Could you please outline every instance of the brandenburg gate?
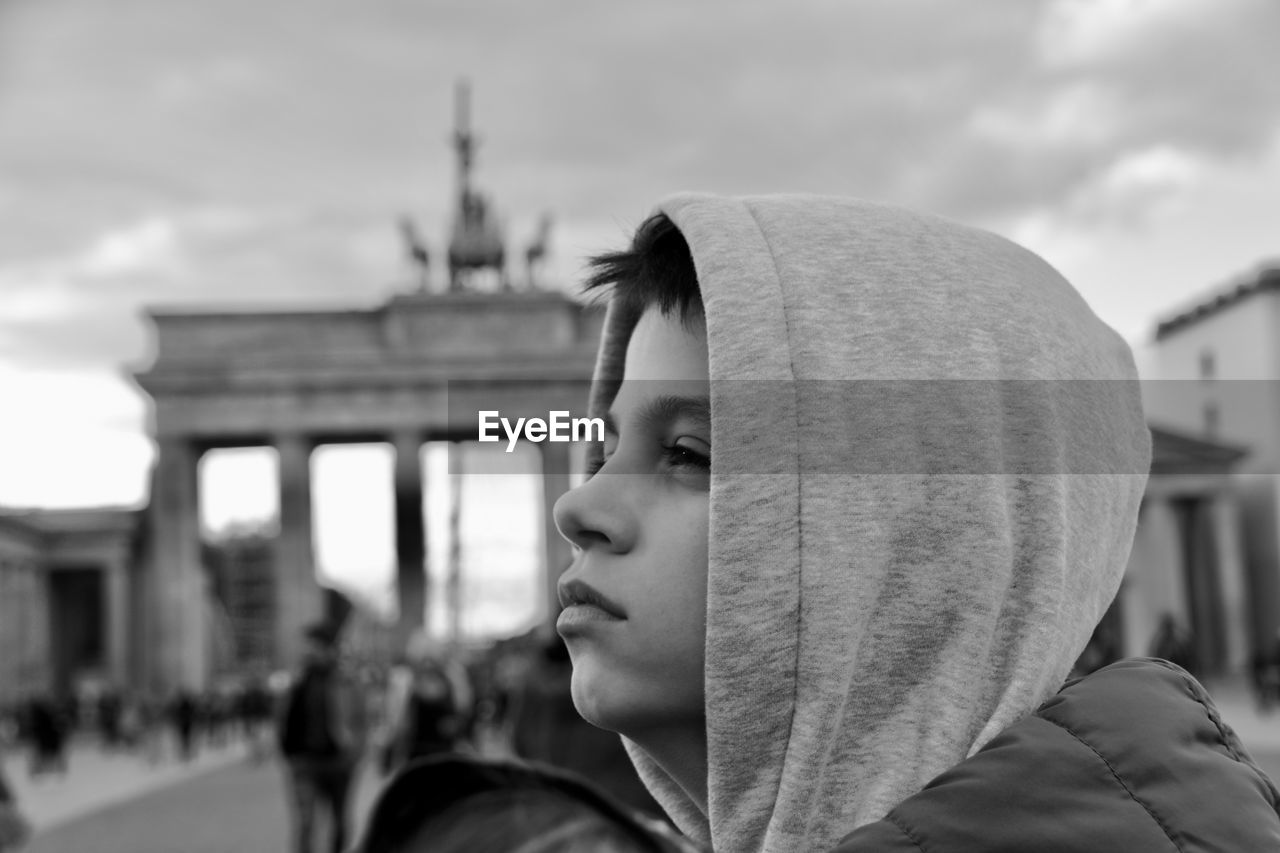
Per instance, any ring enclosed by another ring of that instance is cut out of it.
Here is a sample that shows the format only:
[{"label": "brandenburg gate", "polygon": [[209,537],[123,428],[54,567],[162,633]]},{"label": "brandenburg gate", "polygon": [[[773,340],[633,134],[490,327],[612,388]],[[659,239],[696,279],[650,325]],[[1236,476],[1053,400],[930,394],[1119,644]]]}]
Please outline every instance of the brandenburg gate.
[{"label": "brandenburg gate", "polygon": [[[143,543],[143,623],[136,627],[149,685],[202,687],[209,681],[210,643],[198,508],[197,467],[202,453],[218,447],[272,446],[278,454],[280,527],[275,556],[276,661],[287,667],[298,660],[302,626],[321,617],[322,601],[312,543],[310,454],[320,444],[387,442],[394,448],[395,538],[400,642],[422,625],[426,599],[424,495],[420,449],[424,441],[477,439],[476,408],[500,408],[504,416],[545,417],[550,410],[582,411],[602,316],[557,293],[536,291],[487,293],[459,292],[399,294],[378,308],[348,311],[234,312],[149,311],[157,343],[154,364],[134,378],[154,402],[153,434],[159,449]],[[543,558],[549,602],[554,596],[554,580],[571,556],[550,519],[549,506],[569,485],[569,444],[539,443],[542,458],[545,537]]]}]

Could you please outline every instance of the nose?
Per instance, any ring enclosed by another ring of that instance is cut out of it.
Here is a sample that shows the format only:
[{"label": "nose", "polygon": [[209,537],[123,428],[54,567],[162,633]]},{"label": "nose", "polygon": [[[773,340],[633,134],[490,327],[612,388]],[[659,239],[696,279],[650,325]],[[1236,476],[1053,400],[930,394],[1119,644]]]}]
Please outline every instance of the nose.
[{"label": "nose", "polygon": [[602,548],[611,553],[625,553],[633,546],[635,535],[634,521],[619,490],[624,481],[632,478],[620,475],[598,473],[590,479],[560,496],[553,508],[553,517],[561,536],[580,549]]}]

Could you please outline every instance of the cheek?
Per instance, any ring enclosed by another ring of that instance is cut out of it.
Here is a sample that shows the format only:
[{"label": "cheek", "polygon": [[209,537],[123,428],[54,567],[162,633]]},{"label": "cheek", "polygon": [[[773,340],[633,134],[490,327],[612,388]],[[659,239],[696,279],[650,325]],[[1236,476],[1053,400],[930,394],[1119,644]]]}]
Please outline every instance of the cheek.
[{"label": "cheek", "polygon": [[689,638],[696,637],[699,653],[705,643],[705,623],[708,575],[708,511],[704,494],[702,501],[692,502],[679,517],[677,526],[670,528],[679,532],[667,540],[660,573],[665,590],[666,607],[664,611],[667,630],[686,639],[682,645],[690,645]]},{"label": "cheek", "polygon": [[[704,677],[708,509],[705,494],[686,501],[674,501],[658,516],[647,517],[649,537],[644,537],[645,547],[631,554],[625,580],[619,576],[630,619],[595,638],[569,644],[573,666],[572,696],[579,715],[596,726],[625,734],[657,724],[700,718],[704,711]],[[663,536],[652,535],[653,530],[662,530]]]},{"label": "cheek", "polygon": [[655,598],[664,604],[663,610],[669,617],[678,614],[683,624],[695,616],[700,624],[704,620],[707,591],[708,565],[708,515],[705,501],[688,506],[687,511],[673,518],[665,528],[674,532],[661,543],[652,577],[662,588],[655,591]]}]

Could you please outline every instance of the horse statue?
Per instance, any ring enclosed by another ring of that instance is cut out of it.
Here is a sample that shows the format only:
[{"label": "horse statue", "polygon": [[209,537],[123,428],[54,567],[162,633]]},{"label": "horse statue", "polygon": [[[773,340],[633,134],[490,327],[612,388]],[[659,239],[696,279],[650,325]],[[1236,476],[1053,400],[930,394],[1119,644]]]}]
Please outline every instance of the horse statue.
[{"label": "horse statue", "polygon": [[419,291],[423,293],[427,292],[429,288],[429,273],[430,255],[426,244],[411,217],[407,215],[401,215],[399,222],[400,231],[405,244],[410,261],[417,270],[419,275]]},{"label": "horse statue", "polygon": [[526,277],[526,286],[529,291],[537,288],[534,272],[535,264],[540,263],[548,252],[548,245],[552,223],[552,218],[550,214],[544,212],[539,219],[537,229],[533,238],[525,251]]},{"label": "horse statue", "polygon": [[500,225],[483,196],[468,189],[461,194],[458,213],[455,219],[448,250],[449,288],[452,293],[463,289],[463,274],[482,269],[491,269],[497,272],[502,289],[509,290],[510,286],[505,267],[505,248]]}]

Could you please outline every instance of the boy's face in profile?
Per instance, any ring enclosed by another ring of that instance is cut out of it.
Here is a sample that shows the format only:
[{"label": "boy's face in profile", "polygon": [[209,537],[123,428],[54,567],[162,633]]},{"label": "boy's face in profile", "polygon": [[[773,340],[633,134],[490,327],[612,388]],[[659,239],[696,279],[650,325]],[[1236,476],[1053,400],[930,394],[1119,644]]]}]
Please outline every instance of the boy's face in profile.
[{"label": "boy's face in profile", "polygon": [[575,563],[560,580],[561,602],[567,605],[557,625],[573,661],[572,694],[579,713],[593,724],[630,736],[667,725],[702,724],[711,439],[707,343],[702,315],[687,325],[677,316],[663,316],[653,307],[644,313],[629,339],[623,380],[606,419],[605,462],[595,476],[557,501],[554,516],[561,532],[579,549]]}]

